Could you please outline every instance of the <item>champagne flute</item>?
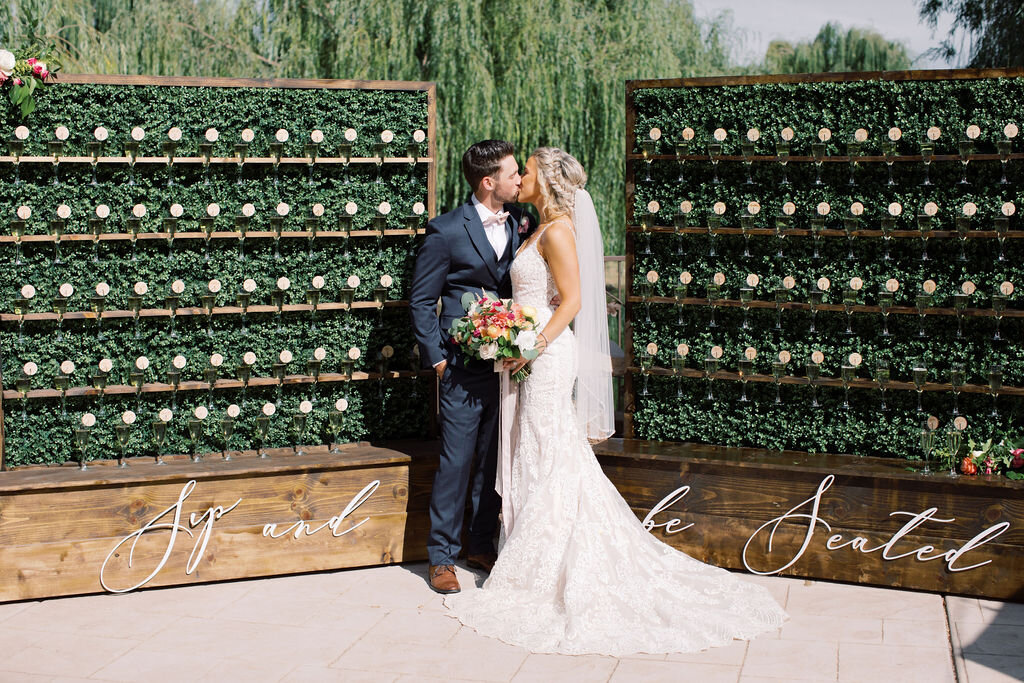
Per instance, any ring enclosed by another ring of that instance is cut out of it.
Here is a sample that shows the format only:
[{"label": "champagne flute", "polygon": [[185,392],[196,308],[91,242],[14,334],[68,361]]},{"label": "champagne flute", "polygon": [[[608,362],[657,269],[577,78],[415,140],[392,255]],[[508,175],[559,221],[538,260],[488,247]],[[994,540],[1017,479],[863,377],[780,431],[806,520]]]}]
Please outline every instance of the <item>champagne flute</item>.
[{"label": "champagne flute", "polygon": [[922,396],[925,384],[927,384],[928,370],[923,361],[914,364],[912,368],[912,377],[917,395],[917,411],[919,415],[924,413],[922,405]]},{"label": "champagne flute", "polygon": [[222,457],[224,461],[231,461],[230,451],[230,440],[233,434],[237,418],[240,413],[240,407],[234,403],[228,406],[225,416],[221,420],[221,432],[224,443],[224,449],[222,453]]},{"label": "champagne flute", "polygon": [[963,335],[962,329],[964,313],[968,303],[969,296],[964,293],[954,293],[954,308],[957,320],[957,337],[962,339]]},{"label": "champagne flute", "polygon": [[776,406],[783,404],[781,397],[781,381],[786,375],[789,353],[786,351],[780,352],[779,360],[774,360],[772,364],[772,369],[773,381],[775,388],[775,400],[774,402]]},{"label": "champagne flute", "polygon": [[642,390],[639,396],[646,397],[650,395],[649,388],[649,377],[652,366],[654,362],[657,351],[657,346],[652,342],[642,349],[639,355],[640,367],[643,380]]},{"label": "champagne flute", "polygon": [[306,454],[301,445],[302,438],[306,428],[308,416],[312,409],[312,403],[307,400],[300,403],[299,409],[292,415],[292,431],[295,439],[294,448],[294,455],[298,456],[302,456]]},{"label": "champagne flute", "polygon": [[928,337],[924,329],[924,322],[927,311],[932,302],[932,295],[927,293],[920,293],[916,295],[915,304],[919,318],[919,327],[917,335],[918,339],[924,339]]},{"label": "champagne flute", "polygon": [[704,372],[707,383],[708,390],[706,395],[705,400],[711,402],[715,401],[712,388],[714,378],[714,374],[719,370],[719,359],[712,356],[710,356],[704,359]]},{"label": "champagne flute", "polygon": [[781,133],[781,140],[776,141],[776,160],[782,169],[782,178],[780,185],[789,187],[790,183],[788,179],[788,163],[790,156],[790,143],[794,137],[794,131],[789,127],[785,127]]},{"label": "champagne flute", "polygon": [[339,435],[343,428],[344,422],[344,414],[348,407],[348,401],[344,398],[339,398],[335,403],[334,409],[329,412],[329,430],[332,436],[332,442],[333,446],[329,452],[332,455],[341,455],[340,445],[338,441]]},{"label": "champagne flute", "polygon": [[934,445],[934,431],[928,425],[924,425],[920,430],[921,447],[923,452],[924,466],[920,472],[923,476],[931,474],[929,462]]},{"label": "champagne flute", "polygon": [[949,476],[954,478],[957,476],[956,469],[957,456],[962,443],[962,432],[955,424],[950,426],[947,432],[947,443],[950,456],[950,469]]},{"label": "champagne flute", "polygon": [[269,433],[269,428],[271,416],[277,411],[274,403],[268,402],[263,405],[262,410],[262,414],[257,417],[257,432],[258,452],[261,459],[269,457],[264,447]]},{"label": "champagne flute", "polygon": [[738,363],[738,373],[741,384],[741,396],[738,402],[745,403],[749,402],[746,392],[746,388],[749,377],[753,372],[753,359],[749,357],[749,350],[742,353]]},{"label": "champagne flute", "polygon": [[884,413],[888,411],[885,399],[885,395],[890,379],[890,369],[888,360],[876,360],[875,367],[875,380],[878,385],[881,397],[880,412]]},{"label": "champagne flute", "polygon": [[80,422],[81,426],[75,429],[75,441],[79,451],[79,469],[84,471],[88,468],[86,464],[86,454],[91,438],[91,432],[96,422],[96,417],[91,413],[86,412],[82,417]]},{"label": "champagne flute", "polygon": [[166,440],[168,424],[173,415],[172,411],[165,408],[160,411],[158,415],[158,419],[152,421],[151,425],[156,454],[155,461],[156,465],[165,465],[161,451]]},{"label": "champagne flute", "polygon": [[991,298],[991,305],[996,322],[994,334],[992,338],[993,341],[1002,341],[1003,339],[1000,333],[1000,326],[1007,303],[1007,298],[1000,294],[994,294]]},{"label": "champagne flute", "polygon": [[817,381],[820,376],[820,364],[811,359],[805,363],[805,371],[808,383],[812,391],[812,407],[816,408],[820,407],[817,398]]},{"label": "champagne flute", "polygon": [[950,381],[954,398],[953,412],[952,413],[954,417],[959,416],[958,401],[959,394],[965,382],[966,367],[964,363],[953,363],[950,372]]},{"label": "champagne flute", "polygon": [[684,399],[683,386],[683,371],[686,366],[686,359],[689,352],[689,347],[685,344],[679,344],[677,347],[677,353],[672,360],[672,366],[673,372],[676,376],[677,380],[677,399]]},{"label": "champagne flute", "polygon": [[997,407],[997,403],[998,395],[1002,387],[1002,378],[1003,370],[1002,365],[994,364],[989,367],[988,377],[989,391],[992,398],[992,406],[991,417],[998,418],[999,414]]}]

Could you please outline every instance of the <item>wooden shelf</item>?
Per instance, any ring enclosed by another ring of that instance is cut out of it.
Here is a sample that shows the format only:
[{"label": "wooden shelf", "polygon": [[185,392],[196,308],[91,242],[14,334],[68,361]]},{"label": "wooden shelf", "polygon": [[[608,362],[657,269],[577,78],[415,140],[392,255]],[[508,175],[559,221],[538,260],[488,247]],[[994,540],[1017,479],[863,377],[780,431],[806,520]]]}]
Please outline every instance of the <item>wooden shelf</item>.
[{"label": "wooden shelf", "polygon": [[[135,318],[135,313],[127,310],[105,310],[98,314],[91,311],[69,311],[63,315],[63,320],[86,320]],[[372,301],[354,301],[350,304],[335,302],[325,302],[317,304],[316,311],[330,311],[360,309],[377,309],[378,305]],[[167,308],[148,308],[139,310],[139,318],[171,318],[171,310]],[[31,312],[24,315],[24,321],[57,321],[59,317],[55,312]],[[263,304],[254,304],[247,307],[246,314],[275,314],[279,311],[276,306]],[[206,311],[201,307],[183,306],[176,309],[175,316],[206,316]],[[242,308],[238,306],[217,306],[212,309],[212,315],[242,315]],[[313,306],[309,304],[286,304],[281,309],[281,313],[312,312]],[[0,317],[1,322],[18,322],[23,316],[11,313],[2,313]],[[409,306],[406,300],[386,300],[383,306],[387,308]]]},{"label": "wooden shelf", "polygon": [[[202,156],[175,157],[172,165],[237,165],[241,162],[245,165],[274,165],[277,161],[281,165],[362,165],[382,163],[388,165],[432,164],[435,160],[431,157],[352,157],[348,159],[341,157],[316,157],[315,160],[309,157],[281,157],[279,162],[273,157],[245,157],[244,161],[239,157],[210,157],[209,162]],[[0,164],[44,164],[53,165],[56,160],[60,164],[92,164],[94,160],[92,156],[22,156],[0,155]],[[135,159],[135,165],[156,165],[167,166],[170,159],[166,156],[140,156]],[[128,156],[100,156],[95,160],[98,165],[128,165],[132,162]]]},{"label": "wooden shelf", "polygon": [[[658,376],[701,378],[708,377],[702,370],[691,368],[684,368],[678,373],[671,369],[660,367],[651,367],[647,374]],[[878,381],[863,379],[855,379],[849,382],[850,388],[869,389],[879,390]],[[937,383],[929,382],[921,386],[923,391],[932,392],[952,392],[952,385],[947,383]],[[983,394],[990,394],[990,388],[985,385],[964,384],[959,388],[962,393]],[[917,391],[916,385],[911,382],[891,381],[886,386],[886,390]],[[779,379],[779,384],[810,386],[808,378],[788,375]],[[714,380],[741,381],[739,373],[720,370],[710,375]],[[813,382],[816,386],[843,387],[841,379],[822,376]],[[748,381],[762,383],[775,383],[775,378],[771,375],[755,373],[746,376]],[[997,395],[1024,396],[1024,387],[1002,386]],[[638,367],[629,367],[627,371],[642,376],[643,370]]]},{"label": "wooden shelf", "polygon": [[[341,231],[329,228],[316,230],[315,239],[346,239],[350,237],[376,237],[411,236],[424,234],[426,229],[398,229]],[[166,241],[171,237],[169,232],[139,232],[135,238],[140,242],[153,241]],[[98,241],[92,234],[73,233],[62,235],[61,242],[89,242]],[[134,237],[129,233],[101,233],[98,238],[99,242],[118,241],[131,241]],[[213,231],[210,240],[240,240],[243,234],[238,231]],[[23,235],[21,242],[26,243],[52,243],[56,241],[54,235],[44,234],[42,235]],[[280,234],[281,239],[309,239],[312,231],[304,230],[283,230]],[[173,240],[206,240],[206,232],[175,232]],[[244,239],[276,239],[278,233],[271,231],[247,231]],[[12,234],[0,235],[0,244],[17,242]]]},{"label": "wooden shelf", "polygon": [[[340,382],[408,378],[437,375],[433,369],[416,371],[389,371],[383,374],[374,372],[354,371],[351,377],[338,373],[320,373],[317,383],[336,383]],[[92,387],[70,387],[66,393],[66,397],[99,397],[101,393],[105,395],[131,395],[137,393],[136,387],[128,385],[109,385],[102,392]],[[141,394],[168,393],[175,391],[171,384],[158,382],[152,382],[141,385]],[[178,392],[209,391],[211,387],[206,381],[182,381],[178,388]],[[26,399],[60,398],[61,394],[58,390],[47,388],[27,391]],[[313,376],[295,374],[285,376],[282,386],[292,386],[314,383]],[[212,390],[225,389],[243,389],[243,382],[233,379],[223,378],[216,381]],[[265,387],[278,385],[279,381],[272,377],[251,377],[247,387]],[[16,390],[6,389],[2,392],[4,401],[21,400],[23,396]],[[222,368],[227,375],[233,369]]]},{"label": "wooden shelf", "polygon": [[[721,235],[777,236],[775,230],[770,228],[753,228],[746,231],[736,227],[723,227],[712,229],[706,227],[692,226],[680,229],[669,226],[651,226],[646,231],[639,225],[627,225],[627,232],[635,234],[687,234],[706,235],[710,233]],[[993,230],[972,230],[967,232],[967,239],[994,239],[1000,236]],[[888,234],[893,238],[912,238],[920,240],[922,235],[921,230],[894,230]],[[928,233],[928,239],[960,238],[957,231],[933,230]],[[792,228],[780,231],[784,237],[792,237],[813,236],[813,230]],[[884,237],[884,233],[879,229],[859,229],[852,232],[853,237]],[[845,230],[829,228],[821,230],[818,234],[823,237],[839,237],[848,238]],[[1008,230],[1002,237],[1006,239],[1024,239],[1024,229]]]},{"label": "wooden shelf", "polygon": [[[753,300],[746,305],[751,309],[775,309],[808,311],[812,308],[808,302],[791,301],[781,304],[767,300]],[[961,312],[961,317],[996,317],[993,309],[968,308]],[[930,307],[925,310],[925,316],[956,316],[956,309],[946,307]],[[712,307],[711,302],[705,297],[687,297],[682,300],[683,306],[695,306]],[[874,305],[858,305],[851,306],[851,314],[864,313],[881,314],[881,307]],[[893,306],[888,309],[890,314],[903,315],[920,315],[916,307],[908,306]],[[672,297],[657,296],[645,299],[650,303],[679,305],[679,301]],[[823,304],[814,307],[820,311],[838,312],[845,313],[846,307],[841,304]],[[743,307],[742,301],[731,299],[720,299],[715,302],[714,307]],[[1001,315],[1006,318],[1024,318],[1024,309],[1007,309]],[[642,296],[631,295],[627,297],[629,302],[642,304],[646,301]],[[841,291],[836,293],[841,297]]]},{"label": "wooden shelf", "polygon": [[[711,163],[710,154],[703,154],[690,154],[678,157],[674,154],[659,154],[647,157],[656,161],[689,161]],[[894,163],[923,163],[921,154],[903,155],[898,154],[890,158]],[[999,161],[1003,158],[998,154],[970,154],[967,158],[969,162],[982,161]],[[960,154],[934,154],[931,162],[961,162]],[[754,163],[771,163],[779,165],[779,158],[775,155],[754,155],[749,158]],[[856,163],[886,163],[886,157],[877,155],[856,156]],[[823,156],[822,163],[850,163],[851,157],[846,155]],[[814,156],[792,155],[788,157],[788,163],[816,163]],[[741,155],[722,155],[717,157],[718,161],[733,162],[743,162],[747,159]],[[629,153],[627,159],[633,161],[646,161],[642,153]],[[1010,162],[1024,159],[1024,152],[1013,152],[1008,157]]]}]

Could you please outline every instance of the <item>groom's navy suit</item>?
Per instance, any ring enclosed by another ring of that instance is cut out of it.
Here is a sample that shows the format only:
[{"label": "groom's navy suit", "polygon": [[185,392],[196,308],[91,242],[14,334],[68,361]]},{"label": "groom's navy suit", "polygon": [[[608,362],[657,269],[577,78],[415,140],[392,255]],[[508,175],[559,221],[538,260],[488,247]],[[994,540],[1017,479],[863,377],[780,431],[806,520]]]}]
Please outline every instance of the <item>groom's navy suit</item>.
[{"label": "groom's navy suit", "polygon": [[[466,315],[460,300],[467,291],[479,295],[484,290],[503,298],[511,297],[510,263],[526,235],[519,232],[525,212],[513,205],[504,205],[510,215],[505,224],[507,241],[504,253],[498,258],[486,234],[478,213],[471,201],[428,222],[425,239],[417,255],[410,297],[411,318],[425,368],[447,360],[447,366],[439,384],[441,446],[440,463],[434,479],[430,508],[431,528],[427,546],[430,565],[452,565],[460,550],[466,494],[472,469],[476,469],[472,484],[472,515],[467,543],[469,555],[491,553],[501,501],[494,489],[499,415],[499,375],[493,371],[493,364],[466,357],[447,335],[452,322]],[[441,302],[440,318],[437,314],[438,298]]]}]

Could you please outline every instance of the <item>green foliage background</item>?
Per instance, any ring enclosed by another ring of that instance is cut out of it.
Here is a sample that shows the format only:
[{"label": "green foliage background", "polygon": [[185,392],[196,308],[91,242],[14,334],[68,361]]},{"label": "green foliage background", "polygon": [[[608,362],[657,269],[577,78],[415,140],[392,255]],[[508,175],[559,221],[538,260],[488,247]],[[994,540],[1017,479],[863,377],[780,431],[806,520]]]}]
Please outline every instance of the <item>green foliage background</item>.
[{"label": "green foliage background", "polygon": [[[22,164],[19,185],[11,163],[0,168],[0,213],[7,222],[22,203],[33,209],[26,234],[43,234],[61,202],[72,208],[66,234],[86,233],[96,205],[106,203],[112,210],[104,232],[127,232],[125,221],[136,202],[147,206],[141,232],[160,231],[171,203],[183,204],[179,232],[199,231],[198,219],[212,201],[221,206],[216,229],[230,231],[243,203],[252,202],[257,211],[249,230],[267,230],[278,201],[292,205],[283,230],[302,230],[315,201],[325,205],[320,231],[334,230],[348,200],[360,206],[353,228],[369,228],[381,200],[392,204],[387,227],[402,229],[415,201],[426,202],[426,166],[384,165],[378,184],[374,165],[315,166],[311,184],[306,165],[282,165],[277,184],[270,166],[211,165],[208,183],[200,165],[174,166],[174,185],[167,188],[168,172],[163,164],[138,164],[130,186],[126,164],[100,166],[95,187],[90,164],[60,164],[58,185],[54,185],[51,164]],[[350,274],[361,277],[355,300],[369,300],[382,273],[394,277],[388,299],[406,299],[416,242],[404,236],[317,240],[310,255],[307,239],[282,239],[277,260],[272,239],[247,239],[245,261],[241,261],[236,240],[212,240],[209,262],[205,262],[204,240],[176,240],[171,254],[164,240],[140,240],[134,257],[129,242],[102,241],[99,246],[100,263],[94,263],[92,241],[62,241],[61,264],[56,264],[53,243],[24,243],[21,266],[14,265],[15,245],[4,244],[0,274],[0,310],[9,313],[22,285],[33,284],[38,291],[31,310],[48,311],[61,282],[76,287],[67,310],[87,310],[97,282],[110,284],[107,310],[125,309],[135,281],[149,283],[142,308],[162,308],[171,282],[180,278],[187,284],[179,305],[197,308],[211,278],[222,280],[219,305],[232,305],[243,280],[251,276],[259,283],[250,304],[269,304],[279,276],[293,283],[285,303],[305,303],[305,291],[316,274],[326,278],[321,302],[335,301]],[[103,356],[114,360],[109,384],[126,384],[135,358],[144,354],[152,361],[146,382],[163,382],[175,354],[188,358],[181,381],[200,380],[214,351],[226,357],[220,376],[232,378],[244,352],[253,351],[258,360],[252,376],[270,376],[270,366],[284,348],[295,354],[288,374],[306,374],[306,361],[318,345],[329,350],[321,372],[338,372],[347,349],[358,346],[362,354],[355,368],[376,371],[382,345],[394,347],[390,370],[418,369],[405,307],[389,307],[381,314],[374,310],[320,311],[313,327],[308,313],[284,313],[281,332],[273,315],[249,314],[245,336],[239,315],[213,316],[213,338],[207,337],[205,316],[178,316],[178,338],[170,338],[168,318],[141,318],[137,340],[131,318],[104,320],[102,342],[95,321],[65,321],[60,341],[55,321],[27,322],[20,343],[16,323],[6,323],[0,333],[4,386],[11,389],[25,361],[39,364],[34,388],[49,387],[63,359],[75,362],[74,386],[85,386]],[[118,155],[132,125],[148,130],[139,154],[155,156],[169,126],[178,125],[185,133],[178,156],[195,155],[195,141],[211,125],[222,133],[214,154],[229,155],[242,127],[259,131],[249,155],[267,156],[266,137],[282,126],[293,132],[284,156],[302,156],[309,129],[322,128],[328,145],[336,145],[347,126],[396,131],[394,155],[402,153],[413,129],[427,129],[427,95],[412,91],[363,91],[63,85],[48,92],[33,116],[33,127],[48,131],[63,123],[73,131],[66,155],[82,154],[96,124],[110,129],[106,154]],[[389,438],[422,434],[427,429],[430,378],[285,387],[268,446],[294,443],[287,429],[300,399],[317,399],[304,442],[327,441],[326,416],[338,396],[349,396],[343,440]],[[72,432],[83,412],[100,410],[97,398],[68,399],[65,416],[57,399],[7,402],[5,414],[5,448],[8,465],[54,463],[74,458]],[[169,393],[146,393],[137,405],[134,396],[107,397],[88,457],[111,456],[121,412],[129,407],[140,412],[129,448],[130,455],[154,455],[149,422],[173,400]],[[254,448],[255,419],[264,400],[276,398],[276,388],[250,388],[231,448]],[[182,391],[164,452],[188,452],[186,419],[208,393]],[[241,390],[217,390],[201,450],[220,450],[219,421],[229,403],[242,401]],[[32,135],[25,154],[44,154],[45,138]],[[371,139],[363,135],[353,154],[370,156]],[[13,112],[0,111],[0,130],[15,126]]]},{"label": "green foliage background", "polygon": [[[936,154],[953,154],[969,123],[982,127],[977,152],[992,153],[1006,123],[1019,121],[1015,104],[1024,98],[1022,78],[972,81],[782,84],[636,91],[637,123],[632,139],[638,143],[655,126],[664,131],[658,153],[671,154],[670,144],[687,124],[698,131],[693,153],[703,154],[715,128],[728,130],[723,154],[740,155],[739,142],[753,126],[763,133],[754,153],[773,156],[780,129],[790,125],[796,132],[792,155],[809,155],[818,130],[827,126],[834,132],[828,155],[846,154],[845,143],[860,126],[870,131],[862,153],[876,155],[890,126],[902,128],[901,154],[916,154],[929,125],[943,128]],[[1008,279],[1017,286],[1008,307],[1019,308],[1024,272],[1024,243],[1017,239],[1005,240],[1006,261],[1000,263],[995,239],[966,241],[966,261],[960,261],[958,239],[929,239],[928,261],[921,262],[922,241],[914,238],[892,238],[887,262],[882,238],[858,237],[852,243],[855,260],[846,260],[850,245],[844,235],[823,237],[817,261],[811,237],[787,237],[779,260],[776,236],[751,236],[749,258],[743,258],[743,236],[717,236],[715,258],[709,258],[708,236],[657,234],[651,237],[651,254],[644,254],[644,236],[636,235],[632,291],[636,294],[650,269],[661,274],[653,293],[670,297],[683,269],[694,275],[689,296],[703,297],[715,271],[726,275],[723,297],[736,300],[748,272],[761,275],[755,298],[769,301],[787,274],[797,279],[792,300],[805,302],[819,277],[828,277],[833,285],[824,303],[839,304],[852,276],[865,281],[857,302],[876,306],[879,287],[890,277],[902,282],[894,305],[912,307],[925,279],[938,283],[933,305],[952,308],[952,296],[968,278],[979,287],[968,306],[988,309],[1000,283]],[[793,201],[798,207],[791,227],[806,229],[819,201],[832,205],[825,227],[841,231],[852,201],[865,204],[859,227],[877,230],[890,202],[897,201],[905,207],[896,230],[917,230],[916,217],[928,200],[938,203],[935,230],[952,230],[966,200],[979,205],[971,229],[990,230],[1003,202],[1014,201],[1019,212],[1010,219],[1009,230],[1020,231],[1023,198],[1020,162],[1010,162],[1012,185],[1000,185],[999,161],[972,161],[968,168],[970,185],[960,185],[960,160],[933,163],[930,186],[924,186],[921,162],[895,163],[896,186],[890,188],[884,162],[860,163],[853,188],[849,184],[848,163],[824,163],[820,187],[812,163],[789,163],[790,186],[781,186],[782,168],[772,160],[753,164],[754,185],[748,185],[742,161],[721,161],[715,186],[710,161],[687,161],[681,183],[676,160],[654,161],[651,182],[645,182],[644,161],[636,160],[635,223],[653,199],[662,205],[658,225],[671,225],[684,198],[694,204],[689,224],[704,227],[714,202],[725,202],[724,226],[736,227],[750,200],[762,205],[753,227],[772,228],[784,202]],[[994,318],[965,319],[963,340],[956,337],[956,319],[948,315],[925,318],[926,340],[917,339],[918,316],[890,314],[891,338],[883,338],[881,314],[853,314],[853,336],[847,337],[845,312],[818,312],[816,334],[811,334],[809,311],[784,311],[781,331],[776,331],[774,309],[753,309],[749,315],[751,330],[741,330],[742,312],[737,308],[719,308],[716,329],[709,329],[710,307],[687,307],[682,326],[675,305],[651,304],[649,324],[642,303],[633,306],[634,357],[652,340],[660,347],[658,364],[667,368],[679,342],[691,346],[690,366],[701,368],[713,344],[723,346],[722,369],[735,371],[740,354],[748,345],[757,348],[756,373],[771,374],[771,362],[783,348],[793,355],[787,374],[801,377],[812,349],[825,353],[821,376],[839,378],[841,365],[854,350],[865,358],[857,376],[871,379],[876,359],[889,360],[893,381],[911,381],[911,365],[920,358],[927,362],[930,382],[948,382],[951,362],[966,363],[968,383],[986,385],[989,364],[1003,364],[1005,385],[1024,386],[1021,319],[1005,317],[1000,331],[1006,342],[993,342]],[[715,382],[715,402],[705,402],[705,380],[650,377],[651,397],[637,399],[637,437],[868,455],[901,456],[918,453],[916,397],[913,391],[887,391],[890,412],[881,414],[878,390],[850,389],[850,410],[842,409],[843,389],[819,388],[820,410],[812,410],[809,386],[783,385],[781,406],[774,405],[775,391],[771,384],[750,383],[747,390],[754,403],[741,404],[739,382]],[[1024,405],[1020,397],[1000,396],[998,418],[992,416],[988,395],[961,393],[959,404],[975,440],[1019,432]],[[923,408],[946,425],[952,420],[953,396],[944,392],[924,392]]]},{"label": "green foliage background", "polygon": [[[542,0],[518,3],[469,0],[410,2],[406,0],[329,0],[299,4],[288,0],[135,0],[18,0],[0,4],[0,45],[56,44],[67,72],[205,76],[302,77],[433,81],[438,84],[439,208],[457,207],[469,192],[460,170],[461,153],[474,141],[494,136],[515,142],[522,161],[536,146],[552,144],[567,149],[584,163],[605,235],[607,254],[623,253],[623,93],[625,79],[706,75],[728,68],[729,24],[696,20],[691,3],[642,0],[628,3],[587,0]],[[278,115],[269,110],[267,121],[254,129],[271,130]],[[363,138],[376,133],[376,123],[366,120]]]}]

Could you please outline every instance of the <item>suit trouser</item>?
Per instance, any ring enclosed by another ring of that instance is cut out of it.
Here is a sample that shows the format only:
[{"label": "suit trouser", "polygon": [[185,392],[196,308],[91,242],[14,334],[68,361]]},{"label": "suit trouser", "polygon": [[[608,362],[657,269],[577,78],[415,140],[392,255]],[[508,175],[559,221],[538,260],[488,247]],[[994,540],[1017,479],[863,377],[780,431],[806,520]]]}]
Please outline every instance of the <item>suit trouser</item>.
[{"label": "suit trouser", "polygon": [[471,497],[472,511],[466,549],[471,554],[494,552],[493,542],[501,501],[495,490],[498,428],[500,414],[499,375],[493,372],[473,373],[449,363],[439,383],[439,395],[441,443],[440,463],[434,479],[430,505],[431,530],[428,539],[428,557],[431,565],[453,564],[460,550],[467,489],[472,475]]}]

